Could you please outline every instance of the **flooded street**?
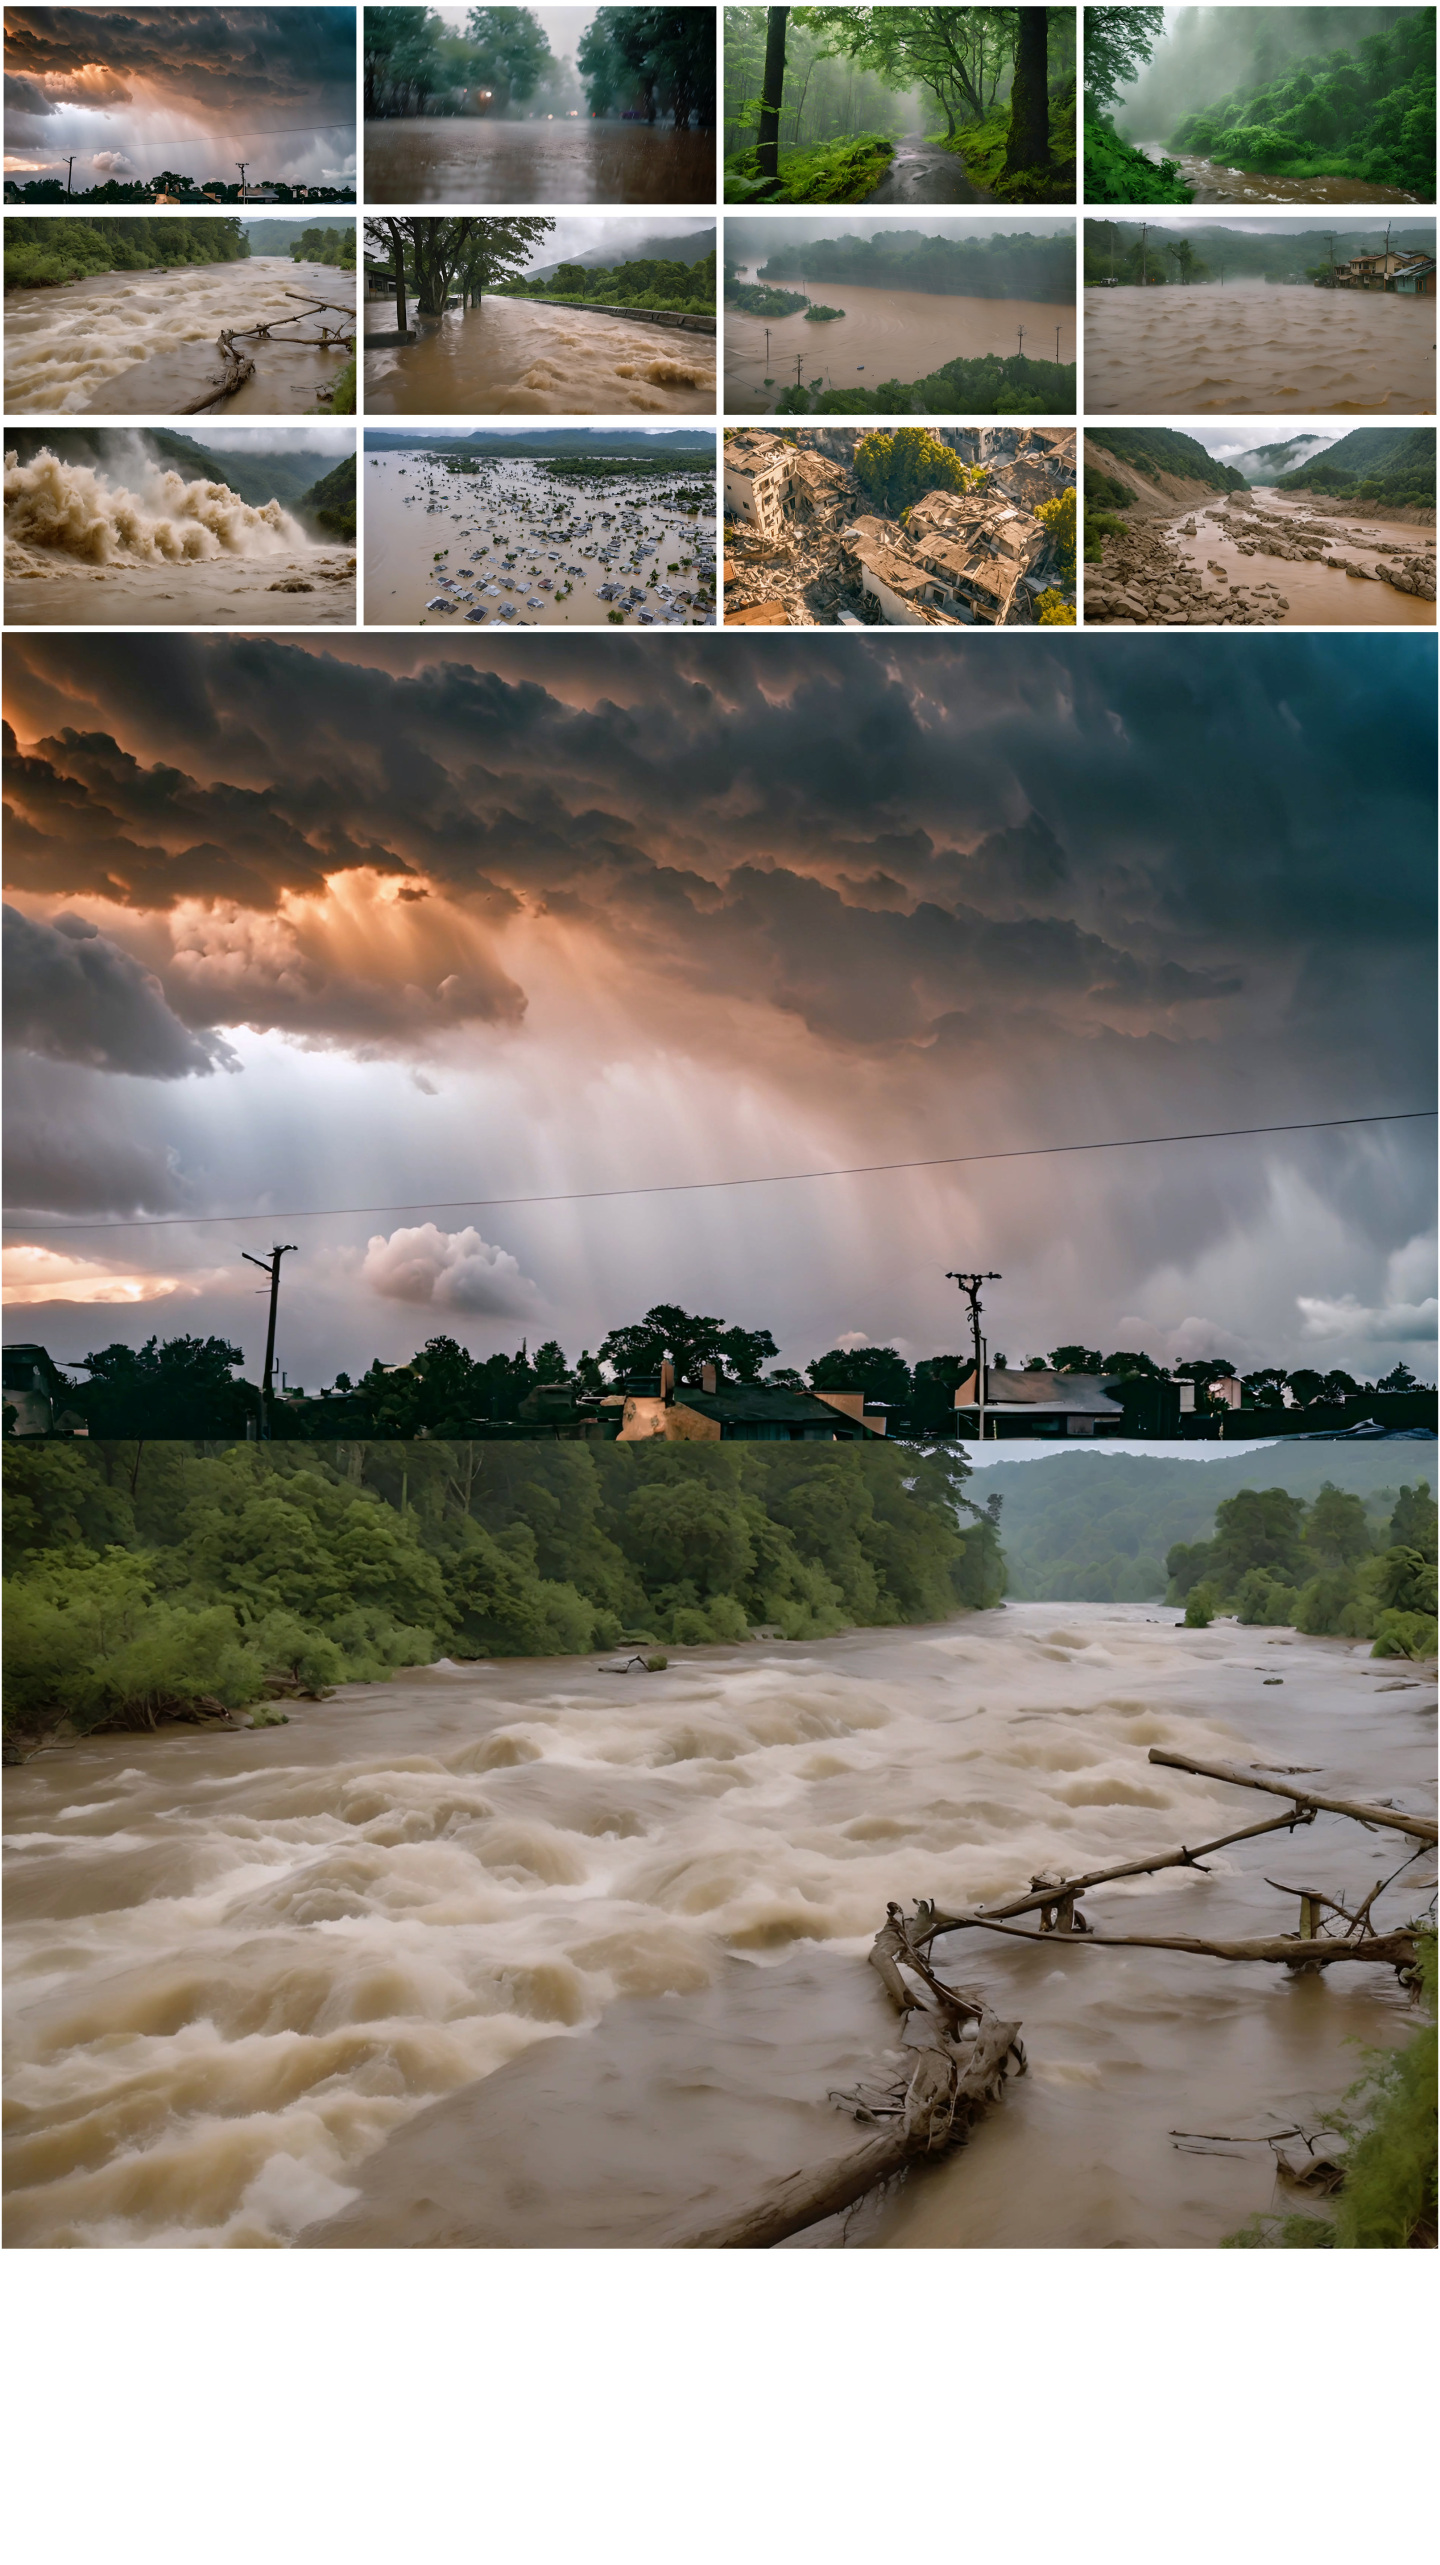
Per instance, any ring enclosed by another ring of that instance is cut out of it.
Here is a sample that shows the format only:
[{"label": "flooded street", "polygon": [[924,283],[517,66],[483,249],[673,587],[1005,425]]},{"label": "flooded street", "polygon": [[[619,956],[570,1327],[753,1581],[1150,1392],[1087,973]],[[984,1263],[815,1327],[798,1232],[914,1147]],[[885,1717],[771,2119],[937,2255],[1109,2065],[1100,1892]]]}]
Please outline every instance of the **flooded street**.
[{"label": "flooded street", "polygon": [[1237,285],[1093,288],[1086,291],[1085,401],[1095,414],[1319,413],[1364,416],[1428,414],[1435,406],[1435,316],[1433,306],[1414,297],[1256,283]]},{"label": "flooded street", "polygon": [[844,311],[844,319],[817,323],[799,312],[769,323],[730,305],[725,310],[725,407],[731,413],[768,413],[786,386],[795,382],[798,356],[804,383],[822,375],[827,388],[851,390],[892,380],[912,382],[956,357],[1017,354],[1022,327],[1026,354],[1055,362],[1057,328],[1060,333],[1060,363],[1071,363],[1075,355],[1075,316],[1072,307],[955,296],[788,279],[772,281]]},{"label": "flooded street", "polygon": [[447,312],[442,321],[422,323],[416,345],[369,352],[365,358],[365,401],[368,414],[503,415],[639,414],[664,415],[712,414],[715,408],[716,340],[711,335],[634,321],[620,313],[592,312],[487,295],[479,310]]},{"label": "flooded street", "polygon": [[368,457],[365,466],[366,536],[365,620],[370,623],[423,623],[458,617],[465,622],[604,627],[613,615],[640,625],[713,623],[715,531],[713,467],[700,460],[695,468],[582,475],[508,457],[481,461],[474,472],[455,473],[417,453]]},{"label": "flooded street", "polygon": [[369,121],[365,126],[366,195],[370,203],[392,205],[581,205],[710,204],[716,195],[716,135],[618,118],[554,117],[508,121],[497,118],[428,117]]},{"label": "flooded street", "polygon": [[[881,2069],[896,2026],[864,1957],[889,1899],[993,1900],[1044,1868],[1098,1866],[1253,1821],[1245,1794],[1148,1764],[1148,1747],[1324,1768],[1332,1787],[1431,1804],[1434,1674],[1288,1631],[1182,1628],[1158,1607],[1026,1604],[917,1631],[862,1631],[825,1643],[685,1651],[663,1675],[623,1675],[594,1658],[439,1668],[296,1707],[280,1729],[110,1737],[47,1750],[8,1779],[9,2243],[24,2246],[647,2242],[856,2136],[825,2091]],[[951,1974],[1021,2020],[1032,2066],[968,2147],[849,2222],[851,2244],[1208,2247],[1271,2199],[1265,2147],[1192,2154],[1171,2129],[1261,2134],[1332,2104],[1358,2069],[1350,2039],[1395,2042],[1414,2018],[1383,1971],[1333,1970],[1321,1981],[1161,1952],[1027,1946],[975,1934],[944,1945]],[[1215,1856],[1208,1871],[1128,1881],[1088,1901],[1101,1929],[1228,1933],[1294,1921],[1263,1875],[1295,1876],[1291,1839],[1274,1835]],[[1306,1880],[1351,1889],[1401,1857],[1323,1815],[1301,1837]]]},{"label": "flooded street", "polygon": [[1171,150],[1162,142],[1148,141],[1133,145],[1157,166],[1164,159],[1178,164],[1183,184],[1193,190],[1194,203],[1315,205],[1334,204],[1366,205],[1418,203],[1426,200],[1405,191],[1357,177],[1331,176],[1300,177],[1280,172],[1244,172],[1204,157]]},{"label": "flooded street", "polygon": [[[163,416],[199,394],[218,330],[283,321],[296,337],[319,335],[315,321],[297,317],[307,299],[335,298],[354,319],[354,274],[284,257],[259,258],[150,272],[111,272],[55,287],[14,289],[5,299],[5,399],[11,412]],[[212,415],[314,413],[318,387],[333,382],[348,361],[348,349],[314,350],[270,341],[242,342],[242,351],[255,356],[256,374]],[[332,327],[341,325],[342,313],[332,310],[323,316]]]},{"label": "flooded street", "polygon": [[312,538],[276,500],[252,507],[220,480],[190,480],[156,465],[132,438],[136,449],[128,476],[64,462],[47,450],[5,472],[5,617],[10,623],[199,624],[223,621],[349,623],[356,619],[356,562],[352,546]]}]

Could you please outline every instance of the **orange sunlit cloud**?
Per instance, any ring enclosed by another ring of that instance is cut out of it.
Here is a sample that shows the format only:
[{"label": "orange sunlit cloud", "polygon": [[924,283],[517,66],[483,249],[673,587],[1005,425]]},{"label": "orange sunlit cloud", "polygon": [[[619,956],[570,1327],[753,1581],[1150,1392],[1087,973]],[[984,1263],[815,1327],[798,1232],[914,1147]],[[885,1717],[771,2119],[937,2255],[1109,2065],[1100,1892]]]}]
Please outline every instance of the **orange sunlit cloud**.
[{"label": "orange sunlit cloud", "polygon": [[95,1260],[30,1244],[7,1247],[0,1251],[0,1297],[7,1306],[60,1301],[86,1305],[135,1304],[194,1292],[199,1286],[193,1277],[185,1280],[164,1274],[121,1272]]}]

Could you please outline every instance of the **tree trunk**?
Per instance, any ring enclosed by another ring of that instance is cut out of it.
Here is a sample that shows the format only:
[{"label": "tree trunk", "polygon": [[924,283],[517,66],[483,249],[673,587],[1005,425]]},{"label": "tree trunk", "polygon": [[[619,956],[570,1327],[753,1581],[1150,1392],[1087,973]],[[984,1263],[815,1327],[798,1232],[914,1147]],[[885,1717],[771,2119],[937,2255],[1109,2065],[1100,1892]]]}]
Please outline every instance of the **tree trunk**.
[{"label": "tree trunk", "polygon": [[1392,1830],[1433,1845],[1440,1833],[1436,1819],[1375,1804],[1323,1794],[1298,1786],[1292,1778],[1270,1778],[1267,1771],[1253,1772],[1231,1764],[1202,1762],[1173,1752],[1151,1747],[1148,1761],[1287,1799],[1302,1808],[1323,1810],[1349,1817],[1368,1827]]},{"label": "tree trunk", "polygon": [[405,246],[403,234],[399,222],[392,220],[387,223],[395,265],[395,280],[397,327],[403,337],[408,331],[405,279]]},{"label": "tree trunk", "polygon": [[767,12],[767,37],[757,156],[760,175],[778,180],[779,129],[785,77],[786,37],[789,9],[769,8]]},{"label": "tree trunk", "polygon": [[1018,11],[1018,35],[1015,73],[1011,96],[1011,122],[1005,169],[1007,175],[1030,170],[1047,170],[1050,163],[1048,127],[1048,35],[1047,12],[1044,8],[1023,8]]}]

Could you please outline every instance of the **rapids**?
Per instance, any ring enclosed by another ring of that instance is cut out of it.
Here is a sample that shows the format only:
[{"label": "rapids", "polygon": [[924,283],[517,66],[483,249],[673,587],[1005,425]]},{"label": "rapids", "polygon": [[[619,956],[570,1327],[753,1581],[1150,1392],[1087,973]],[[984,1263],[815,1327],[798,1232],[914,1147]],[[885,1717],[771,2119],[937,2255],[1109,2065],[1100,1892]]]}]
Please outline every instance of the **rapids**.
[{"label": "rapids", "polygon": [[[247,260],[152,271],[109,271],[58,286],[16,289],[5,297],[5,401],[11,413],[162,416],[196,393],[218,329],[289,322],[299,335],[315,335],[314,323],[295,319],[306,296],[333,298],[354,313],[354,274],[287,258],[256,256]],[[215,414],[317,413],[317,390],[333,382],[349,359],[344,346],[322,351],[273,340],[242,342],[257,371]],[[332,310],[324,317],[338,327],[341,314]]]},{"label": "rapids", "polygon": [[1158,166],[1164,158],[1178,164],[1182,183],[1192,190],[1195,204],[1233,204],[1264,203],[1295,205],[1320,204],[1366,205],[1416,203],[1425,201],[1401,189],[1353,177],[1333,176],[1300,177],[1280,172],[1242,171],[1202,156],[1173,151],[1161,142],[1147,141],[1133,145]]},{"label": "rapids", "polygon": [[[420,321],[417,343],[364,355],[366,414],[481,415],[509,414],[594,415],[714,413],[716,380],[716,337],[633,320],[621,311],[587,310],[486,295],[479,309],[448,311],[440,321]],[[390,328],[393,303],[383,307]],[[383,308],[372,299],[371,314]]]},{"label": "rapids", "polygon": [[[229,2246],[418,2241],[416,2218],[465,2242],[600,2244],[650,2240],[707,2189],[709,2203],[797,2141],[832,2150],[855,2132],[825,2102],[826,2085],[875,2071],[894,2030],[863,1957],[889,1899],[991,1900],[1057,1863],[1079,1868],[1219,1833],[1257,1813],[1237,1792],[1147,1764],[1148,1745],[1313,1766],[1375,1795],[1429,1790],[1434,1678],[1337,1643],[1225,1625],[1187,1632],[1158,1607],[1026,1604],[928,1629],[688,1652],[649,1678],[592,1658],[437,1668],[293,1709],[288,1727],[99,1738],[47,1748],[8,1780],[9,2243],[32,2246]],[[1041,1951],[976,1935],[949,1945],[953,1973],[1023,2020],[1032,2066],[970,2147],[850,2223],[849,2240],[882,2244],[1210,2245],[1271,2196],[1265,2148],[1198,2156],[1176,2149],[1170,2130],[1261,2131],[1331,2104],[1357,2071],[1347,2038],[1395,2042],[1410,2019],[1393,1981],[1338,1970],[1323,1982],[1153,1952]],[[1217,1856],[1208,1873],[1122,1883],[1102,1900],[1110,1928],[1229,1932],[1292,1912],[1263,1876],[1353,1887],[1400,1857],[1324,1817],[1294,1845],[1281,1835]]]},{"label": "rapids", "polygon": [[1089,288],[1085,297],[1084,400],[1089,412],[1135,415],[1224,414],[1429,415],[1435,408],[1435,318],[1433,306],[1414,297],[1245,281],[1239,285]]}]

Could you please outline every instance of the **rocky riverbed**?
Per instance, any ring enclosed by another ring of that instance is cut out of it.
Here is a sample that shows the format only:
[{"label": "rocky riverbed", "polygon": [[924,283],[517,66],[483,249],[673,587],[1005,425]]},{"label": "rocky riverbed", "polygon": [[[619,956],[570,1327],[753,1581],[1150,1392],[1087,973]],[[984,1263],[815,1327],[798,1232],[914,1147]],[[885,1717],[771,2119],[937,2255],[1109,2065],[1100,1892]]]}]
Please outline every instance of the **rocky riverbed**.
[{"label": "rocky riverbed", "polygon": [[1375,613],[1355,613],[1352,600],[1316,599],[1313,580],[1300,583],[1290,576],[1241,578],[1217,552],[1237,561],[1265,561],[1344,574],[1349,581],[1378,583],[1424,607],[1436,596],[1434,536],[1400,525],[1372,530],[1338,518],[1325,508],[1288,510],[1280,516],[1249,491],[1232,492],[1216,504],[1160,523],[1152,518],[1122,524],[1104,535],[1101,562],[1085,569],[1086,622],[1253,625],[1281,622],[1298,606],[1297,621],[1392,620],[1377,598]]}]

